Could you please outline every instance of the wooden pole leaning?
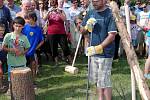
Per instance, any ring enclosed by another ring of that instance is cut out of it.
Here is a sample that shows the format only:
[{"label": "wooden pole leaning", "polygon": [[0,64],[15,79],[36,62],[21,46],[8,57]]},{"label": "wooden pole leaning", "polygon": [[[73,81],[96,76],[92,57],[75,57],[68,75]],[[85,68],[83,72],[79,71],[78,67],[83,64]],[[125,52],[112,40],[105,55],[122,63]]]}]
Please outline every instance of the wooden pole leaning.
[{"label": "wooden pole leaning", "polygon": [[123,47],[125,51],[127,56],[127,60],[134,74],[136,81],[141,97],[142,98],[145,100],[150,100],[150,91],[148,85],[146,83],[145,79],[143,75],[143,73],[139,66],[139,62],[138,61],[137,56],[132,45],[130,41],[130,37],[125,26],[121,16],[120,17],[119,9],[116,3],[117,2],[112,1],[111,3],[110,1],[110,6],[112,10],[113,15],[115,19],[117,27],[118,27],[120,38],[121,36],[121,40],[123,44]]},{"label": "wooden pole leaning", "polygon": [[[130,37],[131,40],[131,31],[130,18],[130,12],[129,7],[128,3],[129,5],[129,0],[125,0],[124,6],[125,8],[126,24],[128,33]],[[132,95],[132,99],[130,100],[136,100],[136,89],[135,78],[132,68],[130,68],[131,74],[131,85]]]},{"label": "wooden pole leaning", "polygon": [[26,67],[19,67],[21,68],[16,68],[12,69],[11,74],[11,84],[10,88],[11,92],[11,100],[35,100],[35,94],[33,84],[32,73],[30,68]]}]

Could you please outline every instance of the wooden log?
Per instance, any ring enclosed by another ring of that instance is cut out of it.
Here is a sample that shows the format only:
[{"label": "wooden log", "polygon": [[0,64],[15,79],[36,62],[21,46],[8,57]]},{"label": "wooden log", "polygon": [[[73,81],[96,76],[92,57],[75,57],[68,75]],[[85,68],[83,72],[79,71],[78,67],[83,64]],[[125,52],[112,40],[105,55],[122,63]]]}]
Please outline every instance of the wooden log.
[{"label": "wooden log", "polygon": [[138,61],[137,56],[131,43],[131,40],[126,28],[125,23],[124,25],[123,19],[120,15],[118,6],[117,6],[116,2],[112,1],[111,3],[110,1],[110,6],[112,10],[114,18],[115,18],[116,24],[118,28],[120,37],[121,37],[121,40],[123,44],[123,47],[126,53],[128,62],[130,66],[130,69],[131,67],[135,76],[136,81],[138,86],[139,91],[141,95],[141,99],[142,98],[145,100],[150,100],[150,93],[148,85],[146,83],[145,79],[143,75],[143,73],[139,66],[139,62]]},{"label": "wooden log", "polygon": [[32,73],[30,68],[26,67],[19,67],[21,68],[16,68],[12,69],[11,74],[11,96],[12,100],[35,100],[35,94],[33,84]]}]

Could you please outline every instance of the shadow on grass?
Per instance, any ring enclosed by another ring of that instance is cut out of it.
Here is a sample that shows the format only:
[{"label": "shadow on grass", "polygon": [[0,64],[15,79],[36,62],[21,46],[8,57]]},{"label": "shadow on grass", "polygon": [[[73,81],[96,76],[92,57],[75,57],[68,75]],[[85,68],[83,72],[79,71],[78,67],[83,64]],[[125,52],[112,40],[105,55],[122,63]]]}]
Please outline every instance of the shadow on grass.
[{"label": "shadow on grass", "polygon": [[[121,59],[117,62],[114,61],[113,63],[112,70],[112,74],[120,74],[118,73],[123,74],[130,74],[130,67],[126,59]],[[141,69],[142,70],[143,70],[145,62],[145,60],[143,59],[138,59],[139,65]]]},{"label": "shadow on grass", "polygon": [[[47,62],[43,62],[45,63],[41,66],[43,67],[40,67],[39,71],[40,71],[38,76],[39,78],[48,77],[54,75],[63,75],[65,71],[65,68],[68,64],[63,61],[60,61],[58,65],[59,66],[55,66],[53,62],[51,61]],[[87,71],[87,61],[86,63],[87,60],[84,56],[82,57],[77,58],[75,63],[74,67],[77,67],[79,70],[79,74],[85,74],[85,71]],[[70,65],[71,67],[71,64]]]},{"label": "shadow on grass", "polygon": [[[120,92],[116,95],[118,96],[114,96],[113,95],[112,100],[132,100],[132,93],[130,92],[125,91],[128,92],[123,95],[121,90],[117,91]],[[136,100],[142,100],[138,90],[136,90],[136,98],[135,96]],[[116,91],[115,90],[115,92],[116,92]]]},{"label": "shadow on grass", "polygon": [[42,93],[40,93],[36,96],[36,100],[82,100],[80,99],[76,99],[79,98],[83,97],[87,94],[85,93],[81,93],[78,91],[75,90],[83,88],[87,85],[84,84],[82,85],[76,86],[72,86],[70,85],[69,87],[65,88],[60,86],[60,87],[50,89]]},{"label": "shadow on grass", "polygon": [[59,86],[63,86],[65,83],[69,84],[73,83],[72,84],[76,82],[79,82],[80,80],[84,80],[87,78],[83,76],[53,76],[48,78],[47,78],[37,82],[38,83],[38,87],[42,89],[49,88],[57,85],[59,88]]},{"label": "shadow on grass", "polygon": [[128,64],[127,60],[120,60],[117,62],[113,62],[112,69],[112,74],[121,74],[119,73],[124,74],[130,74],[130,68]]},{"label": "shadow on grass", "polygon": [[39,69],[40,71],[38,76],[39,78],[43,77],[41,78],[46,77],[48,77],[52,75],[62,75],[64,71],[64,68],[62,67],[58,67],[60,66],[55,67],[51,65],[44,65]]}]

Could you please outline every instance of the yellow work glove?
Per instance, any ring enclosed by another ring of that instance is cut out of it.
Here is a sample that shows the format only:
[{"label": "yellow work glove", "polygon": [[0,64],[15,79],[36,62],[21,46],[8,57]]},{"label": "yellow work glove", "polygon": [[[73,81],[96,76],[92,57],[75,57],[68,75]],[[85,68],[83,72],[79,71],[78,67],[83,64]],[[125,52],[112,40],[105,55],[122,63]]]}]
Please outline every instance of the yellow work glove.
[{"label": "yellow work glove", "polygon": [[89,18],[86,23],[86,26],[84,28],[90,32],[92,32],[95,24],[97,23],[95,22],[97,22],[95,18]]},{"label": "yellow work glove", "polygon": [[87,32],[92,32],[93,28],[93,25],[89,24],[86,24],[85,29],[89,31]]},{"label": "yellow work glove", "polygon": [[103,52],[103,47],[100,45],[96,45],[98,46],[91,46],[87,48],[87,55],[90,56],[97,54],[102,54]]}]

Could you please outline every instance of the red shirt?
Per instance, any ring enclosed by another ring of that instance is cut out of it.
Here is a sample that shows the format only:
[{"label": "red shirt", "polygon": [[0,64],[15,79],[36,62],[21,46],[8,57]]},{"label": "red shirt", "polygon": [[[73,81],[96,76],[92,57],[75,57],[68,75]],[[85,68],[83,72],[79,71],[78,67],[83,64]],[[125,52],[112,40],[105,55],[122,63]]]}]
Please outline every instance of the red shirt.
[{"label": "red shirt", "polygon": [[65,34],[66,32],[65,33],[64,21],[60,18],[60,14],[59,14],[55,12],[51,12],[53,13],[49,14],[48,19],[49,23],[48,28],[48,34]]}]

